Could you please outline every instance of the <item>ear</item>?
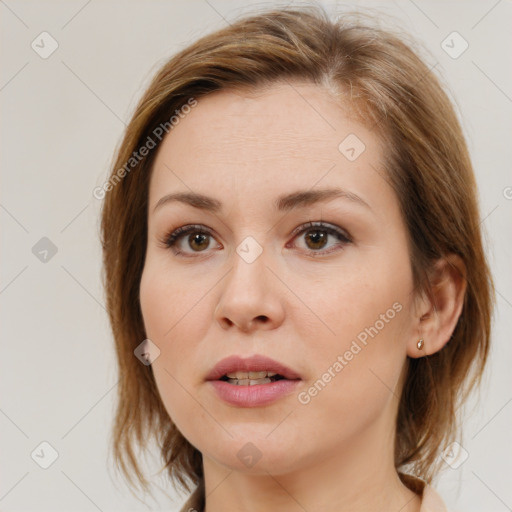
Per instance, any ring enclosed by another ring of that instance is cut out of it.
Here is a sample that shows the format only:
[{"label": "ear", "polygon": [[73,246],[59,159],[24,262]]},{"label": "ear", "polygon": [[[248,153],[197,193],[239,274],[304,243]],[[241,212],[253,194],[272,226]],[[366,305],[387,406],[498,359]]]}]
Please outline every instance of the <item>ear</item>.
[{"label": "ear", "polygon": [[[467,284],[466,277],[466,268],[462,259],[457,254],[450,254],[437,261],[429,277],[431,292],[430,297],[423,296],[419,298],[416,309],[417,313],[415,329],[418,333],[417,338],[409,340],[407,346],[407,356],[416,358],[435,353],[441,350],[450,339],[456,326],[462,311]],[[424,339],[423,347],[419,348],[417,344],[419,339]]]}]

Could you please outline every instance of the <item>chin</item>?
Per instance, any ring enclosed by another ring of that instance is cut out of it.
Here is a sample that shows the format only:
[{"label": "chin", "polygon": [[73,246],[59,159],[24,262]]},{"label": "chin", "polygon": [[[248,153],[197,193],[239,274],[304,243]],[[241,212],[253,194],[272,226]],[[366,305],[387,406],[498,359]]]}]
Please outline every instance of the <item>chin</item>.
[{"label": "chin", "polygon": [[225,439],[214,446],[207,446],[202,453],[228,469],[254,475],[282,474],[290,472],[298,462],[299,455],[296,449],[296,444],[291,437],[281,435],[273,437],[273,434],[269,434],[275,426],[269,429],[267,425],[259,429],[251,427],[251,435],[240,432],[236,436],[232,430],[228,430],[233,434],[233,438]]}]

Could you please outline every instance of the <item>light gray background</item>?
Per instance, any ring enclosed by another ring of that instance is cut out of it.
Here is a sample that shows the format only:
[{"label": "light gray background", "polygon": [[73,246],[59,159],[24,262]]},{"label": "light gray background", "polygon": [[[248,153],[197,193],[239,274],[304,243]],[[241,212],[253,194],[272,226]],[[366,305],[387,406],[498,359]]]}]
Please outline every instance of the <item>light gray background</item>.
[{"label": "light gray background", "polygon": [[[91,192],[105,180],[114,149],[142,91],[154,72],[168,57],[207,32],[219,28],[251,8],[278,4],[220,0],[166,1],[5,1],[0,1],[1,29],[2,186],[0,203],[2,266],[0,285],[2,350],[0,361],[0,510],[5,511],[80,511],[177,510],[185,498],[178,496],[173,502],[163,494],[146,506],[135,500],[111,468],[107,451],[117,381],[116,366],[100,281],[101,256],[98,238],[100,203]],[[435,485],[452,509],[467,512],[512,511],[511,427],[512,423],[511,346],[512,310],[511,261],[512,177],[511,173],[512,75],[510,52],[512,45],[512,4],[506,0],[443,2],[406,0],[394,2],[364,2],[395,18],[395,23],[416,36],[428,49],[427,59],[444,78],[456,100],[474,163],[480,191],[482,223],[487,235],[487,246],[498,290],[492,354],[479,405],[468,411],[463,445],[470,457],[457,469],[447,468]],[[30,456],[43,440],[55,447],[60,457],[46,470],[39,467]],[[457,60],[449,57],[440,44],[453,31],[458,31],[470,46]],[[44,60],[30,46],[43,30],[49,32],[60,47]],[[42,237],[49,237],[58,252],[43,263],[31,250]],[[174,496],[171,488],[162,479],[155,479]],[[335,11],[336,3],[323,3]],[[353,1],[348,8],[362,5]]]}]

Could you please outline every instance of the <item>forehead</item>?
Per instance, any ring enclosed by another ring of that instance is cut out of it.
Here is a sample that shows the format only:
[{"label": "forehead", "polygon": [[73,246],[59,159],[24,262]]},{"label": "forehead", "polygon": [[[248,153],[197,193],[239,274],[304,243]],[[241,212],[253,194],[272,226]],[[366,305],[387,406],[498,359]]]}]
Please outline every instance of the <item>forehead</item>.
[{"label": "forehead", "polygon": [[276,189],[281,192],[299,188],[311,189],[321,180],[321,185],[335,185],[359,190],[362,196],[376,179],[381,187],[382,147],[377,135],[348,115],[350,105],[343,104],[321,87],[307,83],[273,84],[268,88],[249,91],[219,91],[198,99],[198,104],[186,114],[163,140],[154,164],[150,188],[150,204],[154,205],[162,193],[191,190],[209,195],[214,189],[223,202],[229,202],[235,186],[238,194],[246,194],[246,199],[262,195],[276,195]]}]

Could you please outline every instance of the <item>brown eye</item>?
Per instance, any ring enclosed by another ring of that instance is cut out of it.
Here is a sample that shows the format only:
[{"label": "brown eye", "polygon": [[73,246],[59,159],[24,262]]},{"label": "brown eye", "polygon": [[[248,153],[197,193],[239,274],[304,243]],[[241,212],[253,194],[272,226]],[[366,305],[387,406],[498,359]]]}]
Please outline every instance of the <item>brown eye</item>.
[{"label": "brown eye", "polygon": [[[294,232],[296,235],[295,239],[303,240],[305,245],[304,249],[311,255],[318,256],[326,255],[353,242],[345,231],[333,225],[328,225],[321,222],[310,222],[298,228]],[[335,244],[330,243],[330,239],[339,240]]]},{"label": "brown eye", "polygon": [[190,225],[188,226],[180,227],[165,237],[162,241],[165,247],[172,248],[175,254],[194,257],[195,253],[206,252],[210,245],[213,236],[207,229],[200,225]]},{"label": "brown eye", "polygon": [[305,238],[308,248],[315,250],[322,249],[327,243],[328,238],[328,234],[325,230],[313,229],[308,231]]},{"label": "brown eye", "polygon": [[209,247],[209,237],[210,235],[202,233],[190,234],[188,238],[188,243],[191,248],[198,251],[201,251]]}]

